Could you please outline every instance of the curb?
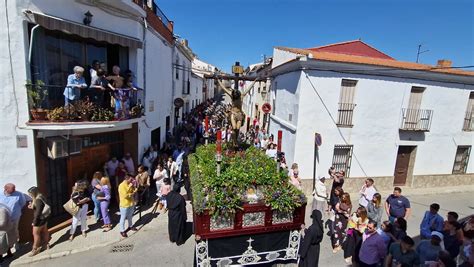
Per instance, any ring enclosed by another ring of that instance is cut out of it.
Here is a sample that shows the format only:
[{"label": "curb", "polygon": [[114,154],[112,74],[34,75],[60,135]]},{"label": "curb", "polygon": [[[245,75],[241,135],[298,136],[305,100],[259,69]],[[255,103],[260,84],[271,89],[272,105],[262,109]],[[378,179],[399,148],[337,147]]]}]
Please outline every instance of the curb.
[{"label": "curb", "polygon": [[47,255],[40,255],[33,257],[32,256],[29,260],[15,261],[10,263],[10,266],[17,266],[34,263],[37,262],[47,260],[58,258],[66,256],[91,250],[93,249],[105,247],[118,242],[123,241],[121,240],[114,240],[116,241],[111,241],[104,243],[103,243],[96,245],[88,246],[84,248],[68,250],[54,253]]}]

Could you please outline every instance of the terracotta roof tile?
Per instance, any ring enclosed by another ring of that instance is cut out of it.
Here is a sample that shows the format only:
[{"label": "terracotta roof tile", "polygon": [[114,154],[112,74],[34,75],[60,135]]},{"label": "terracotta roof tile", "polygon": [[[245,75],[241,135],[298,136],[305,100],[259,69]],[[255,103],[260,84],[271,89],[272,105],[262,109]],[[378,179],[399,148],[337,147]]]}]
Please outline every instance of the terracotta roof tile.
[{"label": "terracotta roof tile", "polygon": [[337,62],[359,64],[378,66],[395,68],[399,69],[416,70],[427,71],[441,73],[458,75],[467,76],[474,76],[474,71],[468,71],[459,69],[445,68],[438,68],[435,66],[410,62],[399,61],[391,59],[374,58],[363,56],[359,56],[336,53],[313,51],[308,49],[304,49],[283,47],[274,47],[277,49],[294,53],[304,55],[312,55],[312,58],[317,60]]},{"label": "terracotta roof tile", "polygon": [[306,49],[309,50],[319,52],[326,52],[342,54],[354,55],[359,56],[363,56],[375,58],[390,59],[394,60],[395,59],[373,47],[360,40],[352,40],[354,41],[349,41],[338,43],[317,47]]}]

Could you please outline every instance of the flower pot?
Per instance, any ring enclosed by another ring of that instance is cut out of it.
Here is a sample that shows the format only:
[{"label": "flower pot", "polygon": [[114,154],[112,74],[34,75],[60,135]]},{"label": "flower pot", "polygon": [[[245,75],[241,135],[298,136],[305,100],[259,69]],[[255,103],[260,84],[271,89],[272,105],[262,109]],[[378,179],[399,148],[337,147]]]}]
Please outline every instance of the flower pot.
[{"label": "flower pot", "polygon": [[41,109],[30,109],[30,110],[33,120],[47,120],[47,110]]}]

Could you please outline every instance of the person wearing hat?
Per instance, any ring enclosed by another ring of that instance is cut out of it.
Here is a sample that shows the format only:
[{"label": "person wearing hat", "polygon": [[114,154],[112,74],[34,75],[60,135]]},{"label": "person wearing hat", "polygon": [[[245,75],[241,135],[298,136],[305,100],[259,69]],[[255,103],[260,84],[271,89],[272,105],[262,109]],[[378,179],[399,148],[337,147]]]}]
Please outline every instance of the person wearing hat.
[{"label": "person wearing hat", "polygon": [[312,224],[309,228],[304,231],[304,236],[299,253],[299,258],[300,256],[298,267],[304,267],[308,266],[314,267],[318,266],[320,250],[320,244],[323,239],[324,233],[322,219],[322,213],[318,210],[313,210],[311,216],[310,216],[313,220]]},{"label": "person wearing hat", "polygon": [[443,241],[444,237],[442,233],[437,231],[433,231],[431,234],[431,239],[427,240],[422,240],[419,244],[416,250],[420,258],[420,263],[423,264],[428,261],[437,261],[438,259],[438,253],[444,249]]},{"label": "person wearing hat", "polygon": [[327,188],[326,187],[324,183],[325,181],[325,177],[323,176],[318,176],[313,193],[314,199],[313,198],[312,210],[319,210],[322,214],[326,209],[326,204],[328,200]]}]

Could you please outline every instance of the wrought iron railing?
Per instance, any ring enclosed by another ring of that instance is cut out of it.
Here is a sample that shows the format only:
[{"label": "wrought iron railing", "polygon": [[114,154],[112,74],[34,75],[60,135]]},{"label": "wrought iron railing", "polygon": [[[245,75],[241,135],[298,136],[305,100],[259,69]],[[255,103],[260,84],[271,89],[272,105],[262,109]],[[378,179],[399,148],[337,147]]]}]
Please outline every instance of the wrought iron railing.
[{"label": "wrought iron railing", "polygon": [[355,108],[356,104],[350,103],[339,103],[338,114],[338,120],[337,125],[341,127],[352,127],[353,125],[352,121],[354,108]]},{"label": "wrought iron railing", "polygon": [[433,110],[417,109],[412,109],[402,108],[402,120],[400,128],[401,130],[416,131],[429,131],[431,125]]},{"label": "wrought iron railing", "polygon": [[467,111],[464,120],[463,128],[463,131],[474,131],[474,111]]},{"label": "wrought iron railing", "polygon": [[[30,112],[30,121],[41,122],[62,122],[85,121],[105,121],[130,119],[143,116],[144,111],[143,100],[143,94],[142,90],[121,89],[120,99],[117,91],[108,90],[97,93],[89,88],[80,89],[80,96],[66,105],[64,93],[65,86],[37,83],[35,84],[27,84],[28,94],[28,100]],[[118,100],[124,109],[116,109],[114,106]]]}]

